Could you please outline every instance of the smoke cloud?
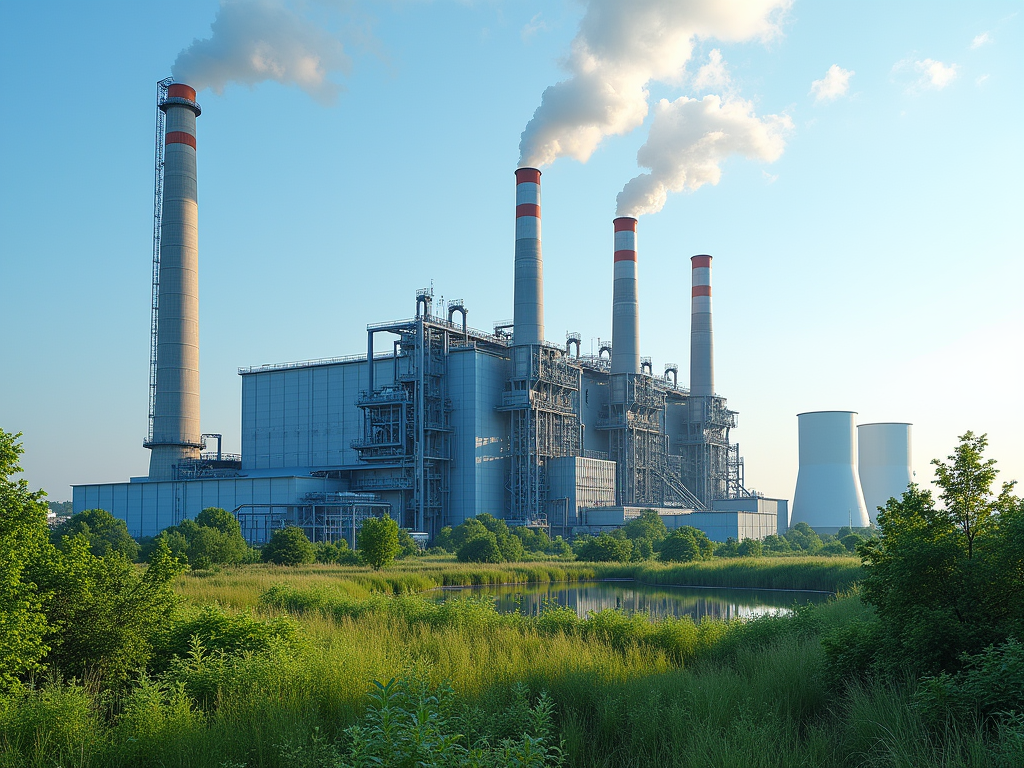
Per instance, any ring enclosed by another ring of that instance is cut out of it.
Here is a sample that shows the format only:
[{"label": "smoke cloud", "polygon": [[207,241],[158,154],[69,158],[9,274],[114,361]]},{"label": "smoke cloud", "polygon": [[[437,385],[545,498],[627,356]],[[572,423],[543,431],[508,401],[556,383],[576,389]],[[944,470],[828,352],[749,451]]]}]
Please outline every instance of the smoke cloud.
[{"label": "smoke cloud", "polygon": [[538,108],[522,134],[520,165],[544,166],[565,155],[585,163],[606,136],[626,134],[642,124],[648,113],[648,84],[651,80],[669,83],[681,82],[696,41],[711,38],[727,42],[772,38],[779,32],[779,18],[793,0],[632,0],[590,0],[564,65],[571,76],[545,89]]},{"label": "smoke cloud", "polygon": [[269,80],[298,87],[323,104],[334,104],[342,87],[328,79],[330,73],[349,71],[350,61],[341,42],[285,4],[276,0],[223,0],[211,28],[211,37],[201,40],[197,39],[179,54],[172,68],[173,79],[189,84],[198,90],[209,88],[221,95],[226,85],[233,82],[251,86]]},{"label": "smoke cloud", "polygon": [[751,102],[739,98],[724,100],[718,95],[709,95],[700,100],[683,97],[671,102],[665,99],[657,103],[649,137],[637,154],[638,164],[651,172],[641,174],[629,181],[617,197],[617,216],[634,216],[661,211],[669,192],[692,191],[706,184],[717,185],[721,175],[720,163],[732,154],[772,163],[781,156],[785,146],[784,136],[794,127],[787,115],[769,115],[758,117]]}]

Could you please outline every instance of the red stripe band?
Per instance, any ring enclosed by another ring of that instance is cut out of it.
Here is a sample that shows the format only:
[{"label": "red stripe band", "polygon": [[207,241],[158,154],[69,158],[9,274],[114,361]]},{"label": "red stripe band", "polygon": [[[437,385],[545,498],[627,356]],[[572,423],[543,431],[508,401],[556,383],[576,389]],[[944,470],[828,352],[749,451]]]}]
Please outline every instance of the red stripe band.
[{"label": "red stripe band", "polygon": [[625,261],[630,261],[637,262],[637,252],[633,250],[618,250],[614,252],[614,262]]},{"label": "red stripe band", "polygon": [[711,285],[699,285],[697,286],[693,286],[692,291],[692,297],[704,296],[711,297]]},{"label": "red stripe band", "polygon": [[692,268],[699,268],[710,267],[712,258],[710,255],[697,255],[692,257],[691,256]]},{"label": "red stripe band", "polygon": [[517,183],[540,183],[541,172],[539,170],[532,168],[520,168],[515,171]]},{"label": "red stripe band", "polygon": [[637,219],[630,217],[620,217],[613,220],[614,232],[625,231],[637,232]]},{"label": "red stripe band", "polygon": [[540,206],[536,204],[520,204],[516,206],[516,217],[527,217],[527,216],[540,218]]},{"label": "red stripe band", "polygon": [[168,97],[175,98],[183,98],[192,101],[196,101],[196,91],[190,86],[183,84],[176,83],[169,85],[167,93]]},{"label": "red stripe band", "polygon": [[165,137],[165,146],[174,143],[179,143],[188,145],[195,149],[196,147],[196,138],[192,134],[181,131],[173,131],[167,133]]}]

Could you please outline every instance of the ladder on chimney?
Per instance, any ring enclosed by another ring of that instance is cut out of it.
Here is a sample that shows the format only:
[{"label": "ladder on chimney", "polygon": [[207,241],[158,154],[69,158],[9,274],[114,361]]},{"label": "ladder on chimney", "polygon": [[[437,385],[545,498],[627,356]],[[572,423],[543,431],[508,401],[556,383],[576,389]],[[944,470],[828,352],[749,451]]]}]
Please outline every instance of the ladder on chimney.
[{"label": "ladder on chimney", "polygon": [[160,261],[164,168],[165,114],[161,107],[167,98],[168,88],[174,79],[168,77],[157,82],[157,101],[155,151],[153,256],[151,317],[151,340],[149,383],[148,428],[147,438],[144,444],[148,446],[153,442],[156,400],[158,338]]}]

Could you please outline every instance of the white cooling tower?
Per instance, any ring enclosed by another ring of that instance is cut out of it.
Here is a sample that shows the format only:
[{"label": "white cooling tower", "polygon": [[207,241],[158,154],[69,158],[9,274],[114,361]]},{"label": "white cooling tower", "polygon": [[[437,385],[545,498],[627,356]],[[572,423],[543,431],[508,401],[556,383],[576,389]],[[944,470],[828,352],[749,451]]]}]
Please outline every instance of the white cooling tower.
[{"label": "white cooling tower", "polygon": [[913,480],[911,445],[911,423],[873,423],[858,425],[858,464],[860,481],[870,520],[874,524],[877,520],[878,507],[884,507],[890,497],[899,499]]},{"label": "white cooling tower", "polygon": [[791,517],[791,526],[803,521],[820,533],[835,533],[843,526],[868,527],[869,520],[857,470],[857,439],[854,422],[856,413],[848,411],[823,411],[798,414],[799,442],[799,470]]}]

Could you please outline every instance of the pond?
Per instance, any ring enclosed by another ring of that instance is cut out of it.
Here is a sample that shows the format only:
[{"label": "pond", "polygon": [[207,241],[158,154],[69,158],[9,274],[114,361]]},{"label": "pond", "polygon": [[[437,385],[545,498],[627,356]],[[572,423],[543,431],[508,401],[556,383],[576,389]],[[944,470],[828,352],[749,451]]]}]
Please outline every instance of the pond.
[{"label": "pond", "polygon": [[528,615],[538,615],[546,601],[573,608],[581,618],[603,609],[615,609],[628,613],[646,613],[653,619],[688,616],[697,621],[706,616],[718,619],[747,618],[770,614],[789,614],[795,604],[822,603],[830,597],[830,593],[805,591],[659,586],[642,584],[631,580],[612,580],[607,581],[506,585],[439,589],[431,593],[435,599],[444,600],[471,595],[475,597],[492,597],[499,613],[519,612]]}]

